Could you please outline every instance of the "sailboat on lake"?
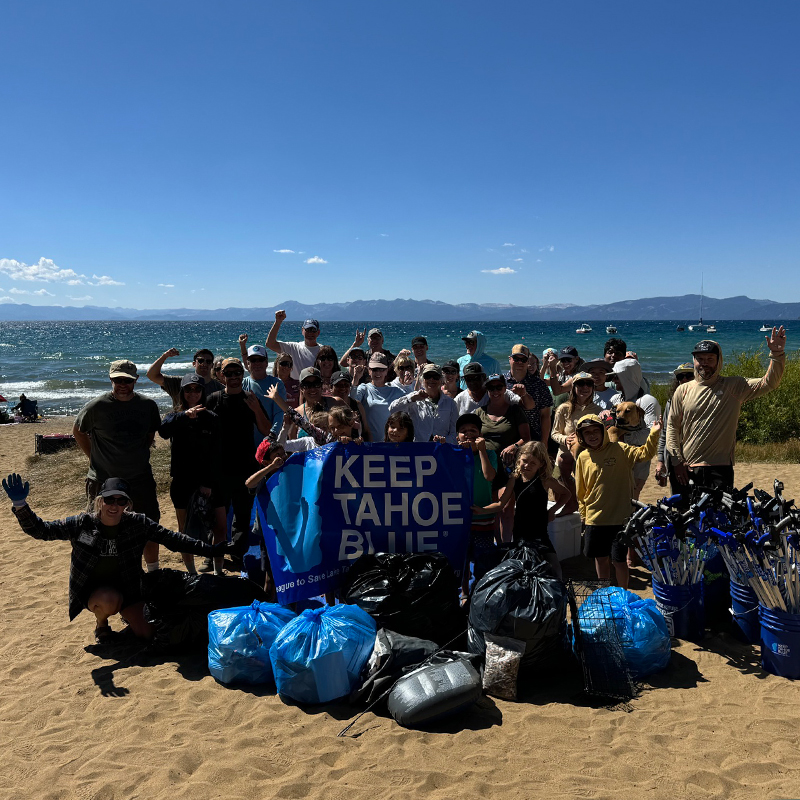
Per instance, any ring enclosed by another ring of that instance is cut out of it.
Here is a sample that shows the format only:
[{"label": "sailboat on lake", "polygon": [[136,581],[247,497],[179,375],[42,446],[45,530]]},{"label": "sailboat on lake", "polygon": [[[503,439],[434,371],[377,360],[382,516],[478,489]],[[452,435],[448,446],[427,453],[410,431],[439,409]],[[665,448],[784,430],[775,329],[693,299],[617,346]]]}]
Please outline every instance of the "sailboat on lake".
[{"label": "sailboat on lake", "polygon": [[712,325],[705,324],[703,321],[703,303],[704,295],[703,276],[701,273],[701,284],[700,307],[700,311],[699,322],[688,326],[688,330],[694,332],[716,332],[716,328]]}]

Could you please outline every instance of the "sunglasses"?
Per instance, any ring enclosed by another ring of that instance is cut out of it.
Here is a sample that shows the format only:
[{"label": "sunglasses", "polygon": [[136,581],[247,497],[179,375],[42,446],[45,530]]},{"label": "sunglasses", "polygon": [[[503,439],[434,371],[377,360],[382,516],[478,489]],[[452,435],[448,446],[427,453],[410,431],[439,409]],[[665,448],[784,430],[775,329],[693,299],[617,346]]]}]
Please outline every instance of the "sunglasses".
[{"label": "sunglasses", "polygon": [[579,381],[575,383],[576,388],[577,387],[581,387],[592,388],[595,384],[591,381]]},{"label": "sunglasses", "polygon": [[512,355],[511,357],[512,361],[516,362],[517,363],[525,363],[529,360],[527,356],[521,355]]},{"label": "sunglasses", "polygon": [[111,383],[125,385],[130,385],[135,383],[135,380],[132,378],[113,378]]},{"label": "sunglasses", "polygon": [[291,368],[292,366],[292,362],[288,361],[279,361],[277,362],[278,366],[283,367]]},{"label": "sunglasses", "polygon": [[244,372],[243,370],[223,370],[222,374],[227,377],[232,377],[243,376]]},{"label": "sunglasses", "polygon": [[694,375],[692,374],[684,373],[677,376],[676,375],[678,382],[686,382],[690,381],[694,379]]},{"label": "sunglasses", "polygon": [[371,373],[372,372],[382,373],[388,371],[387,368],[381,367],[374,367],[370,368]]},{"label": "sunglasses", "polygon": [[319,361],[333,361],[334,359],[335,358],[331,355],[321,355],[316,359]]},{"label": "sunglasses", "polygon": [[499,384],[494,384],[486,387],[488,392],[496,392],[505,391],[505,387]]},{"label": "sunglasses", "polygon": [[571,363],[574,359],[573,357],[563,357],[558,360],[562,363],[569,362]]},{"label": "sunglasses", "polygon": [[444,368],[442,371],[443,374],[448,375],[456,375],[458,374],[458,370],[448,368]]},{"label": "sunglasses", "polygon": [[195,359],[195,363],[202,364],[211,364],[213,363],[213,359],[209,358],[201,358],[199,357]]},{"label": "sunglasses", "polygon": [[251,363],[261,363],[266,362],[267,359],[265,357],[257,356],[252,356],[248,358]]},{"label": "sunglasses", "polygon": [[322,387],[322,382],[317,380],[313,381],[306,381],[301,383],[301,387],[305,389],[317,389]]},{"label": "sunglasses", "polygon": [[201,393],[203,388],[196,384],[189,384],[183,388],[184,393]]},{"label": "sunglasses", "polygon": [[124,507],[128,505],[130,501],[129,498],[121,496],[115,496],[111,497],[103,497],[104,504],[109,505],[116,505]]}]

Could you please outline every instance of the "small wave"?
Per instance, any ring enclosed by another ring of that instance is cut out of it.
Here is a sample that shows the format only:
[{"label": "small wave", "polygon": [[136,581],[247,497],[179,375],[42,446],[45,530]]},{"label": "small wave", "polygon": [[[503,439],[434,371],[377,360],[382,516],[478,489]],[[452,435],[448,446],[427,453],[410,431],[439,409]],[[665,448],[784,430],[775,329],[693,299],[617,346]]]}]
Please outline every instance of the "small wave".
[{"label": "small wave", "polygon": [[[173,372],[186,371],[192,370],[192,362],[175,362],[167,361],[162,368],[162,371],[169,375]],[[141,372],[144,373],[149,369],[152,364],[148,363],[138,363],[134,366]]]}]

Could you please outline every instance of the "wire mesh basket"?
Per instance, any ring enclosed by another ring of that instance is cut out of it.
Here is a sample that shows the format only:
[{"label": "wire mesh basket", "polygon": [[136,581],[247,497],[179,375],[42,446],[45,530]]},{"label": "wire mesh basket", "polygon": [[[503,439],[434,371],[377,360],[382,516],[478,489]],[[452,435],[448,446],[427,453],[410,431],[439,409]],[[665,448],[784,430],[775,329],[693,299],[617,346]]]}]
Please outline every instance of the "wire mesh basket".
[{"label": "wire mesh basket", "polygon": [[591,605],[590,632],[582,631],[580,610],[583,604],[596,590],[610,586],[610,581],[595,580],[591,581],[569,580],[567,584],[570,615],[573,637],[573,649],[581,664],[584,681],[584,691],[590,697],[617,703],[626,703],[638,695],[639,689],[628,668],[615,621],[615,615],[608,597],[602,594],[594,598]]}]

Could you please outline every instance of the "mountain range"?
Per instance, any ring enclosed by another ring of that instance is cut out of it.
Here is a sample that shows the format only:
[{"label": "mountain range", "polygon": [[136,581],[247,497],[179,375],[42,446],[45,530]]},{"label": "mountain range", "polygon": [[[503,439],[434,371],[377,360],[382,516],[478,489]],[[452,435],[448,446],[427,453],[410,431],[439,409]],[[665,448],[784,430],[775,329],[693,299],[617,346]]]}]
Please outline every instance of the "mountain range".
[{"label": "mountain range", "polygon": [[[10,303],[0,304],[0,321],[112,321],[116,320],[165,321],[248,321],[271,319],[277,309],[284,309],[289,320],[312,318],[329,321],[377,322],[402,321],[595,321],[613,322],[643,320],[697,321],[701,296],[691,294],[676,297],[656,297],[594,305],[560,304],[522,306],[510,304],[450,304],[439,301],[406,299],[384,300],[357,300],[345,303],[304,304],[291,300],[269,307],[205,309],[137,309],[118,307],[35,305]],[[733,320],[757,320],[769,323],[800,318],[800,302],[787,303],[737,296],[721,299],[703,297],[704,321]]]}]

